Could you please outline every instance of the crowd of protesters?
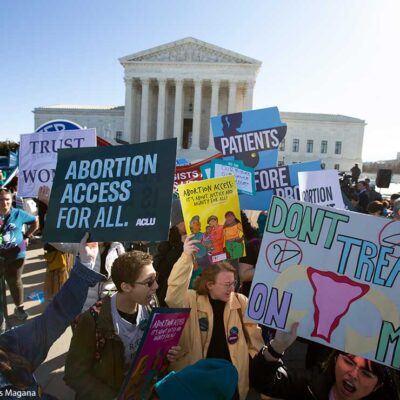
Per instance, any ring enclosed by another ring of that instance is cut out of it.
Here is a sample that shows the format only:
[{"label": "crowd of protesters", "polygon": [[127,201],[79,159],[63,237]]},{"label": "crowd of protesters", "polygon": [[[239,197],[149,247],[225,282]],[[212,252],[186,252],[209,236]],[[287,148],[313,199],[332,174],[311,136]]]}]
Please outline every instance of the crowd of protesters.
[{"label": "crowd of protesters", "polygon": [[[259,227],[252,226],[243,211],[241,217],[246,256],[210,265],[198,265],[195,255],[203,244],[196,236],[196,230],[186,232],[182,211],[178,198],[172,201],[170,237],[156,246],[146,242],[121,243],[117,242],[87,243],[87,236],[79,243],[49,243],[44,246],[49,264],[49,273],[62,270],[64,279],[52,273],[51,278],[60,280],[47,295],[48,304],[43,314],[0,335],[0,398],[6,390],[10,399],[21,398],[21,392],[28,398],[53,398],[42,392],[32,373],[44,360],[51,345],[71,325],[74,331],[66,361],[64,381],[75,391],[77,399],[115,399],[144,333],[144,327],[153,306],[188,307],[191,311],[178,346],[171,347],[166,355],[171,372],[160,378],[148,399],[224,399],[246,400],[251,387],[259,393],[283,399],[327,399],[331,400],[384,399],[398,399],[397,374],[393,370],[358,356],[317,346],[318,355],[305,368],[294,369],[286,365],[284,353],[296,340],[298,323],[293,324],[289,332],[266,330],[244,316],[261,242],[266,213],[259,215]],[[15,316],[21,320],[29,318],[23,303],[24,296],[21,278],[29,240],[39,228],[38,218],[13,206],[13,194],[8,189],[0,188],[0,261],[2,284],[7,281],[15,306]],[[357,165],[352,171],[350,199],[355,212],[400,220],[400,193],[385,201],[367,180],[359,180],[360,172]],[[42,210],[47,208],[49,191],[42,187],[38,197]],[[50,272],[51,259],[61,263],[65,254],[71,255],[63,269],[57,265]]]}]

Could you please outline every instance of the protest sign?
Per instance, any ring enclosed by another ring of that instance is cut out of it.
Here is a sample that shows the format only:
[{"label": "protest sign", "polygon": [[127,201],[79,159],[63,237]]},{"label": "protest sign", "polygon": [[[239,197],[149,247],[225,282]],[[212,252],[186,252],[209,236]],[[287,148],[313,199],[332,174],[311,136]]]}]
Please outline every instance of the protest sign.
[{"label": "protest sign", "polygon": [[203,268],[211,263],[215,263],[227,259],[236,259],[242,257],[245,253],[245,249],[236,182],[234,176],[226,176],[178,186],[178,190],[180,198],[187,232],[192,234],[194,239],[201,241],[195,245],[199,248],[196,257],[199,267]]},{"label": "protest sign", "polygon": [[86,129],[84,130],[69,130],[57,131],[49,133],[42,133],[22,134],[20,140],[19,166],[18,185],[18,195],[21,197],[37,197],[38,193],[39,187],[44,185],[51,188],[53,182],[57,160],[57,149],[89,147],[96,147],[96,129]]},{"label": "protest sign", "polygon": [[151,399],[154,384],[168,372],[169,363],[166,357],[168,350],[173,346],[178,345],[185,324],[189,316],[190,309],[182,308],[155,308],[150,315],[147,325],[140,344],[118,396],[118,400],[129,400],[127,399],[144,400]]},{"label": "protest sign", "polygon": [[301,202],[274,197],[271,204],[250,294],[247,313],[248,317],[264,325],[288,331],[294,321],[300,321],[298,335],[325,345],[370,359],[400,369],[400,298],[398,294],[400,265],[400,249],[399,242],[400,222],[388,221],[382,218]]},{"label": "protest sign", "polygon": [[209,163],[211,160],[216,159],[221,157],[223,155],[217,154],[199,162],[195,163],[176,167],[175,177],[174,184],[174,190],[176,193],[178,185],[190,182],[197,181],[204,179],[202,175],[202,166]]},{"label": "protest sign", "polygon": [[[277,107],[241,112],[214,117],[211,118],[215,146],[217,150],[223,154],[224,158],[228,157],[232,157],[237,160],[242,160],[248,166],[256,169],[274,166],[276,165],[277,151],[279,145],[285,136],[287,125],[281,122],[279,112]],[[266,152],[273,151],[268,157]]]},{"label": "protest sign", "polygon": [[[272,107],[263,109],[249,111],[219,116],[211,118],[215,147],[222,152],[225,160],[242,160],[246,166],[254,168],[256,182],[258,171],[276,167],[278,158],[278,147],[286,135],[287,125],[281,122],[278,107]],[[260,191],[257,187],[257,193],[253,196],[242,194],[240,196],[240,204],[242,209],[265,210],[267,209],[272,195],[272,191]]]},{"label": "protest sign", "polygon": [[211,178],[231,175],[235,176],[238,192],[239,194],[243,194],[254,195],[256,188],[255,186],[254,169],[249,167],[244,166],[244,162],[238,161],[213,160],[211,164]]},{"label": "protest sign", "polygon": [[166,240],[168,236],[176,152],[176,138],[130,145],[82,149],[59,150],[57,168],[47,216],[44,234],[44,241],[80,242],[85,232],[90,232],[90,241],[101,241]]},{"label": "protest sign", "polygon": [[300,163],[277,167],[261,169],[255,171],[255,179],[257,192],[255,196],[240,195],[240,203],[242,209],[263,210],[268,210],[273,195],[299,200],[300,196],[298,185],[298,172],[303,171],[313,171],[320,170],[320,161],[309,161],[311,162]]},{"label": "protest sign", "polygon": [[323,170],[317,171],[298,172],[300,200],[316,204],[328,206],[336,208],[345,209],[345,207],[340,189],[338,171],[336,170]]}]

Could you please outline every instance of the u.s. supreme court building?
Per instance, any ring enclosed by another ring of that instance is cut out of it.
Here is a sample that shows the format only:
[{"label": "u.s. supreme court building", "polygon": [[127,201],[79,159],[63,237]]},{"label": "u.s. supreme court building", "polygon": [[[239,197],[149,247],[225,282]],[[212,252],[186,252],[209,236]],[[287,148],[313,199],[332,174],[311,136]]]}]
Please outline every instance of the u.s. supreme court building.
[{"label": "u.s. supreme court building", "polygon": [[[105,138],[114,139],[121,143],[135,143],[174,137],[178,138],[178,157],[194,161],[206,158],[216,153],[212,137],[209,117],[252,109],[254,88],[261,65],[260,61],[190,37],[122,57],[119,61],[124,69],[125,106],[95,106],[61,105],[37,107],[34,111],[35,128],[51,120],[66,119],[88,128],[96,128],[97,134]],[[321,159],[323,166],[347,171],[356,163],[361,164],[361,158],[365,121],[355,118],[339,115],[287,112],[281,112],[281,118],[288,126],[286,137],[279,150],[279,164],[286,164]]]}]

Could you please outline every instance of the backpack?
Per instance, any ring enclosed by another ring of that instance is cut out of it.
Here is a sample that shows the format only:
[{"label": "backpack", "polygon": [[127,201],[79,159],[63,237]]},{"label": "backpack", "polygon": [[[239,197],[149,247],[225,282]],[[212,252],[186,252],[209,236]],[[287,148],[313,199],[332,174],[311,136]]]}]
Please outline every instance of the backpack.
[{"label": "backpack", "polygon": [[[93,317],[95,324],[95,361],[99,361],[101,357],[101,353],[105,345],[105,338],[101,331],[98,329],[97,322],[102,305],[102,299],[98,299],[96,303],[89,308],[90,315]],[[74,333],[77,326],[82,313],[73,320],[71,324],[72,332]]]}]

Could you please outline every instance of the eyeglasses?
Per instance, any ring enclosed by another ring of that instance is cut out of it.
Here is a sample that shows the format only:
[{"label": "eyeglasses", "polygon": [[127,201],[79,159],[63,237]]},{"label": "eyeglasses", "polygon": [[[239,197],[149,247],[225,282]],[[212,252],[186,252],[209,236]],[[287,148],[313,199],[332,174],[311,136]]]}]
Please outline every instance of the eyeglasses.
[{"label": "eyeglasses", "polygon": [[367,369],[363,367],[360,367],[352,358],[345,354],[339,354],[338,359],[343,369],[351,370],[358,369],[358,370],[360,374],[360,378],[372,379],[377,378],[377,375]]},{"label": "eyeglasses", "polygon": [[158,278],[158,273],[156,273],[155,277],[152,278],[148,280],[141,282],[137,282],[139,281],[134,282],[134,284],[147,285],[149,289],[150,288],[151,288],[157,280]]},{"label": "eyeglasses", "polygon": [[225,287],[227,289],[234,288],[236,287],[238,282],[237,281],[236,279],[235,281],[231,282],[224,283],[220,283],[216,282],[215,284]]}]

